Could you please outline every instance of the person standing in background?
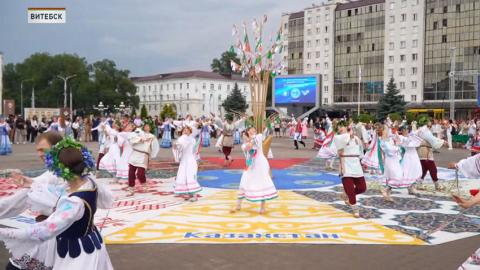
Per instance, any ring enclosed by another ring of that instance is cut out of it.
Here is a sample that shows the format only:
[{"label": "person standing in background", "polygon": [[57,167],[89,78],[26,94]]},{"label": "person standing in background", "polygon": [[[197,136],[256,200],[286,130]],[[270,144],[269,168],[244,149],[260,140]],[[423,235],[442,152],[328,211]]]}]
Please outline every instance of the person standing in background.
[{"label": "person standing in background", "polygon": [[97,130],[95,128],[100,124],[100,120],[98,116],[96,117],[95,117],[92,123],[92,141],[97,142],[98,142],[99,137],[98,134],[99,134]]},{"label": "person standing in background", "polygon": [[91,142],[92,140],[92,122],[90,116],[84,118],[84,131],[83,135],[84,135],[83,141],[86,142]]},{"label": "person standing in background", "polygon": [[38,134],[39,129],[39,125],[36,114],[35,116],[34,114],[30,123],[31,127],[30,142],[33,143],[34,143],[36,138]]},{"label": "person standing in background", "polygon": [[19,115],[16,120],[15,123],[15,143],[18,144],[25,144],[26,142],[26,123],[22,116],[20,115]]}]

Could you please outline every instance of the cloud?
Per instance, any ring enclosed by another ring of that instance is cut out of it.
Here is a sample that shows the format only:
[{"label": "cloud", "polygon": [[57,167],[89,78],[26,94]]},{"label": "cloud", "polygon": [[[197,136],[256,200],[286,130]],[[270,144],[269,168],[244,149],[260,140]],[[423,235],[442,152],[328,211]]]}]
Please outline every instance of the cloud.
[{"label": "cloud", "polygon": [[[75,53],[86,58],[90,62],[106,58],[114,60],[120,68],[129,69],[133,75],[144,75],[172,71],[195,69],[208,70],[212,58],[217,57],[233,43],[231,28],[234,23],[239,25],[245,20],[250,28],[252,18],[261,18],[265,13],[269,18],[265,33],[273,33],[278,29],[281,13],[299,11],[311,4],[311,0],[284,1],[262,0],[223,1],[219,0],[168,0],[147,0],[141,1],[121,0],[99,1],[92,0],[74,1],[45,0],[41,5],[35,0],[25,1],[0,1],[0,34],[2,41],[0,48],[7,62],[20,62],[34,52],[64,53]],[[26,11],[28,7],[53,7],[62,6],[67,8],[67,23],[63,25],[30,25],[26,23]],[[267,34],[263,38],[269,38]]]}]

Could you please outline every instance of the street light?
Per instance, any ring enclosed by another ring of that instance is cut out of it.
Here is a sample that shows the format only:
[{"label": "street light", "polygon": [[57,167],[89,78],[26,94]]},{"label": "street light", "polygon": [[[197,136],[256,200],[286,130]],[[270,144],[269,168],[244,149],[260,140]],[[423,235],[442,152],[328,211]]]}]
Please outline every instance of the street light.
[{"label": "street light", "polygon": [[124,112],[126,108],[126,107],[123,101],[121,101],[119,106],[114,105],[114,109],[119,111],[122,114],[124,114]]},{"label": "street light", "polygon": [[99,106],[93,106],[94,109],[100,111],[103,116],[104,111],[108,109],[108,106],[104,106],[103,102],[101,100],[98,105]]},{"label": "street light", "polygon": [[33,80],[31,77],[30,79],[26,79],[21,81],[21,102],[20,100],[21,104],[21,113],[22,117],[24,116],[24,112],[23,97],[23,83],[28,81],[32,81]]},{"label": "street light", "polygon": [[56,76],[64,81],[64,108],[67,108],[67,82],[68,80],[77,76],[78,75],[74,74],[66,77],[63,77],[59,75]]}]

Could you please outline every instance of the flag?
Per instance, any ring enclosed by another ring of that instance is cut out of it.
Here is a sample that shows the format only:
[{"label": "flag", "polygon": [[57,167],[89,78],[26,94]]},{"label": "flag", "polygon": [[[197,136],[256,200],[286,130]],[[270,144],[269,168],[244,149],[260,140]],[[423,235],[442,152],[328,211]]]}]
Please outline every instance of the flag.
[{"label": "flag", "polygon": [[231,53],[235,53],[235,49],[233,45],[231,45],[228,51]]},{"label": "flag", "polygon": [[255,51],[258,52],[262,52],[263,48],[262,41],[261,37],[260,37],[257,42],[255,47]]},{"label": "flag", "polygon": [[267,16],[268,15],[264,14],[263,19],[263,20],[264,25],[267,21]]},{"label": "flag", "polygon": [[268,59],[272,59],[272,54],[271,50],[269,50],[266,55],[267,60]]},{"label": "flag", "polygon": [[233,25],[232,32],[232,36],[236,36],[238,33],[237,27],[234,23]]},{"label": "flag", "polygon": [[231,67],[233,71],[239,71],[240,69],[240,65],[235,62],[232,60],[231,61]]},{"label": "flag", "polygon": [[243,27],[244,27],[243,47],[243,51],[246,53],[251,53],[251,48],[249,42],[248,35],[245,23],[244,23]]}]

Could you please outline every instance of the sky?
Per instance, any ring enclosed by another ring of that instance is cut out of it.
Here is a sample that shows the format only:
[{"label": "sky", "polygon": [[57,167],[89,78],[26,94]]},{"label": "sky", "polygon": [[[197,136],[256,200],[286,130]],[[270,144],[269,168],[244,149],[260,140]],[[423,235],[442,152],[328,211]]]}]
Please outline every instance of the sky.
[{"label": "sky", "polygon": [[[187,0],[55,0],[0,0],[0,50],[3,54],[5,63],[16,63],[21,62],[35,52],[47,52],[51,54],[66,53],[73,53],[86,58],[89,63],[106,58],[114,60],[119,68],[130,70],[132,76],[141,76],[169,72],[191,70],[210,70],[211,60],[229,48],[234,42],[231,32],[233,24],[241,25],[245,20],[250,29],[253,18],[261,19],[265,13],[268,18],[264,39],[268,39],[270,35],[274,36],[280,25],[281,13],[298,11],[314,4],[321,4],[322,0]],[[27,11],[28,7],[66,7],[66,24],[27,24]]]}]

